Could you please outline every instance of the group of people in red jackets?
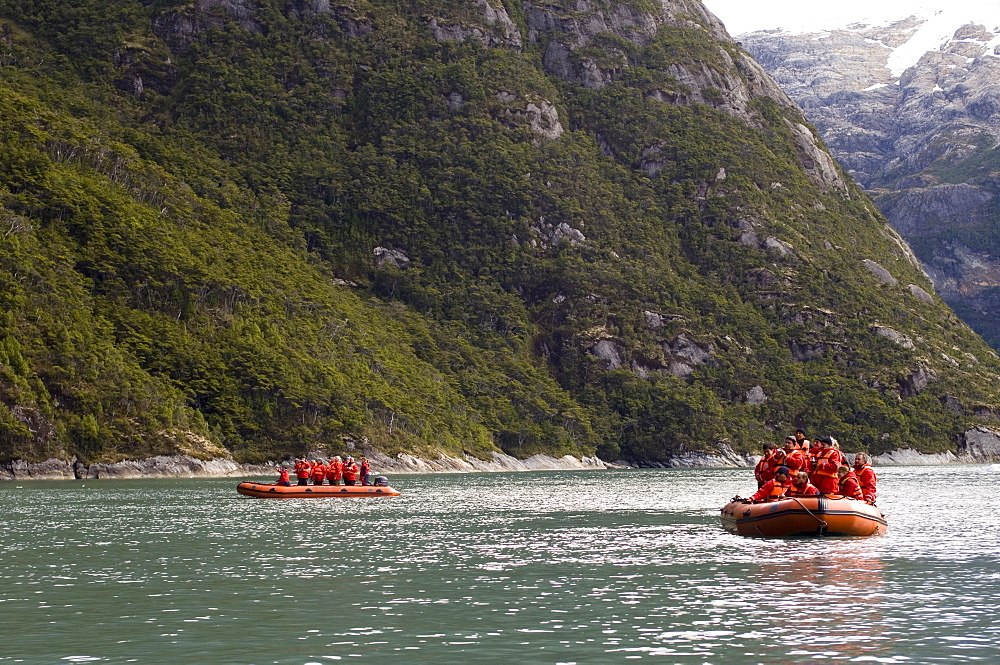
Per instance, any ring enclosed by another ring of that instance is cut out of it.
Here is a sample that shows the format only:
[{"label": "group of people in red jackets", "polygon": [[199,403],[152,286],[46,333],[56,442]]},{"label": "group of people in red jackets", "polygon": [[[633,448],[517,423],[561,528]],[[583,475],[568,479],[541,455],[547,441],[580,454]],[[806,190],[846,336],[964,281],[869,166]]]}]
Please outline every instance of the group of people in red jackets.
[{"label": "group of people in red jackets", "polygon": [[823,494],[835,494],[875,504],[877,477],[870,464],[870,457],[865,453],[856,453],[852,468],[848,466],[836,440],[830,437],[818,437],[812,441],[806,438],[805,430],[797,429],[794,435],[789,435],[781,447],[765,443],[763,456],[754,468],[759,490],[749,497],[750,502],[760,502],[783,496],[811,496]]},{"label": "group of people in red jackets", "polygon": [[[322,459],[310,460],[303,457],[295,460],[294,469],[299,485],[308,485],[311,479],[313,485],[322,485],[326,480],[331,485],[341,485],[354,486],[360,481],[360,485],[370,485],[370,464],[366,457],[361,457],[358,464],[350,455],[342,459],[340,456],[334,456],[327,465]],[[277,485],[291,486],[288,469],[281,467],[277,467],[280,475]]]}]

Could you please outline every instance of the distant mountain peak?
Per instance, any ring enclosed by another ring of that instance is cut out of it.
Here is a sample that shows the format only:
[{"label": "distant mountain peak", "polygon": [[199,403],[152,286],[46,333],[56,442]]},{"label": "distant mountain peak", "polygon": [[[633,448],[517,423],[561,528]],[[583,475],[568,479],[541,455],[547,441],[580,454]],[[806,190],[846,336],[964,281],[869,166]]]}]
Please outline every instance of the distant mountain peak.
[{"label": "distant mountain peak", "polygon": [[[810,36],[815,40],[825,39],[837,32],[857,33],[866,36],[866,41],[886,48],[886,66],[897,81],[905,70],[916,64],[925,53],[949,50],[950,45],[958,43],[978,47],[982,56],[1000,58],[1000,13],[995,1],[985,2],[957,3],[946,8],[933,8],[925,6],[883,7],[873,9],[874,13],[859,17],[832,14],[785,18],[782,23],[766,32],[789,35]],[[970,63],[976,56],[968,55]]]},{"label": "distant mountain peak", "polygon": [[767,30],[740,34],[740,41],[804,110],[844,168],[872,194],[883,213],[914,247],[943,298],[954,306],[961,316],[1000,349],[1000,328],[994,314],[1000,298],[1000,246],[994,242],[1000,223],[995,203],[1000,197],[1000,83],[1000,14],[994,0],[992,12],[966,4],[889,21],[856,21],[818,31]]}]

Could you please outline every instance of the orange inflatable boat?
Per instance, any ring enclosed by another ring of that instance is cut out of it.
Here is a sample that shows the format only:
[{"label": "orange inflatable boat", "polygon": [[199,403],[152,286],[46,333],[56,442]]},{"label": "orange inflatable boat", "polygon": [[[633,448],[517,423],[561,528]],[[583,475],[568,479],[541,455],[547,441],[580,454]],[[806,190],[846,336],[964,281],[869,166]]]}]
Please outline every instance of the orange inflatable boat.
[{"label": "orange inflatable boat", "polygon": [[821,495],[805,497],[780,498],[766,502],[753,504],[742,501],[732,501],[721,509],[721,525],[728,531],[742,536],[765,537],[804,536],[868,536],[885,534],[887,527],[886,518],[878,508],[867,503],[837,495]]},{"label": "orange inflatable boat", "polygon": [[281,486],[273,484],[244,481],[237,486],[237,492],[244,495],[259,498],[340,498],[400,496],[400,492],[386,485],[374,486],[313,485],[301,486],[297,485],[287,486]]}]

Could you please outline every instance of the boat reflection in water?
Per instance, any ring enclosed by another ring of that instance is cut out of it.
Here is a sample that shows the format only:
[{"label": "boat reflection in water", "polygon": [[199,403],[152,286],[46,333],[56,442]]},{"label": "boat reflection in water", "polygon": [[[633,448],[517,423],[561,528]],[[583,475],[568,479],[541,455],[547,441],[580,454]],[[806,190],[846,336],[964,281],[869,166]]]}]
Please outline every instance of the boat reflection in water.
[{"label": "boat reflection in water", "polygon": [[805,662],[897,662],[890,658],[897,646],[886,632],[886,618],[883,613],[885,588],[884,561],[868,552],[853,550],[850,545],[859,541],[842,540],[844,547],[834,556],[827,554],[805,558],[790,556],[787,562],[770,561],[759,565],[759,578],[773,580],[774,604],[763,603],[745,617],[751,628],[750,635],[760,637],[754,643],[758,651],[755,655],[764,662],[786,665],[801,664]]}]

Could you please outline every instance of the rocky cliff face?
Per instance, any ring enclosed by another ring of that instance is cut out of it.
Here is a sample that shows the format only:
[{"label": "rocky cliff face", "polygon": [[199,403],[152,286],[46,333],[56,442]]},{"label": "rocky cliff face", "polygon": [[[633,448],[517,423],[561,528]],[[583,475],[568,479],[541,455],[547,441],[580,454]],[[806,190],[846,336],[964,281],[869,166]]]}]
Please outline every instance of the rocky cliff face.
[{"label": "rocky cliff face", "polygon": [[995,149],[1000,139],[1000,27],[971,22],[953,28],[944,40],[926,40],[932,29],[942,30],[932,19],[909,17],[884,26],[857,25],[808,35],[765,30],[740,36],[743,44],[805,111],[841,164],[869,192],[888,219],[913,246],[940,295],[997,348],[1000,343],[1000,323],[994,315],[1000,291],[1000,243],[996,242],[1000,216],[996,203],[1000,192],[1000,153]]}]

